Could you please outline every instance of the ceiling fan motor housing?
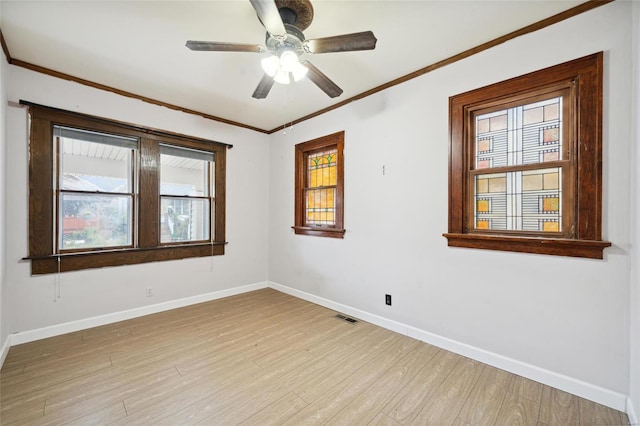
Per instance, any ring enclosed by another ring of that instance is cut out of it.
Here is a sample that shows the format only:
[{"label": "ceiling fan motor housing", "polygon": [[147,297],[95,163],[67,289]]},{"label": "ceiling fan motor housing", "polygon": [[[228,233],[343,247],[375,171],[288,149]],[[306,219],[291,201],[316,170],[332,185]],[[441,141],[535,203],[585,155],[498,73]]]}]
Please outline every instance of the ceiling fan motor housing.
[{"label": "ceiling fan motor housing", "polygon": [[286,24],[295,25],[299,30],[304,31],[312,23],[314,12],[313,7],[310,0],[275,0],[275,3],[278,9],[283,22]]},{"label": "ceiling fan motor housing", "polygon": [[267,49],[275,55],[279,57],[283,51],[294,51],[298,56],[305,52],[304,43],[305,38],[303,33],[295,26],[291,24],[283,23],[287,33],[284,39],[274,37],[268,33],[266,35],[265,45]]}]

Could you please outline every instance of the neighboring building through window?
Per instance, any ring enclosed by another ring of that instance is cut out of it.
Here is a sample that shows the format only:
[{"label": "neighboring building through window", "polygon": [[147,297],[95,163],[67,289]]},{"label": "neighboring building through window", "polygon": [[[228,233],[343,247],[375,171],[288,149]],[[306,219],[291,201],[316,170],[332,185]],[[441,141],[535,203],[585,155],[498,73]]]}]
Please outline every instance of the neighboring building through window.
[{"label": "neighboring building through window", "polygon": [[345,232],[343,224],[343,159],[344,131],[295,145],[295,224],[293,228],[296,234],[342,238]]},{"label": "neighboring building through window", "polygon": [[451,246],[538,253],[581,257],[602,258],[602,250],[611,243],[601,241],[601,186],[602,53],[590,56],[452,97],[450,101],[450,152],[449,233],[445,234]]},{"label": "neighboring building through window", "polygon": [[224,192],[226,148],[225,144],[110,121],[105,119],[25,103],[30,107],[31,120],[30,149],[29,248],[33,274],[38,274],[117,265],[224,254],[225,216]]}]

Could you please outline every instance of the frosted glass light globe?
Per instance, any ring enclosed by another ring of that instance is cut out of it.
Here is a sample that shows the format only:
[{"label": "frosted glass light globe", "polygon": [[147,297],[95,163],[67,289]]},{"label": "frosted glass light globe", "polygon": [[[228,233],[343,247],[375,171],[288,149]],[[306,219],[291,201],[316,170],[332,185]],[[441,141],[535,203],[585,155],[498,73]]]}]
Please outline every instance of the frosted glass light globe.
[{"label": "frosted glass light globe", "polygon": [[283,70],[289,72],[293,72],[299,64],[298,57],[294,52],[290,51],[286,51],[281,54],[280,59],[280,65]]}]

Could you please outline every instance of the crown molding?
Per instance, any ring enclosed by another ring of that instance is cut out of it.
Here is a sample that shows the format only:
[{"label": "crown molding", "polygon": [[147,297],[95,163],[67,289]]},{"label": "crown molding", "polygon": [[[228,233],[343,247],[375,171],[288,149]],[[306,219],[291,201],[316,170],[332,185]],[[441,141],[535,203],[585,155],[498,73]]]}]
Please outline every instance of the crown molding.
[{"label": "crown molding", "polygon": [[2,47],[2,49],[4,53],[8,63],[11,64],[12,59],[7,46],[3,35],[1,29],[0,30],[0,43]]},{"label": "crown molding", "polygon": [[11,64],[62,79],[74,82],[98,89],[114,93],[123,96],[140,100],[152,104],[165,107],[174,110],[203,117],[207,119],[251,130],[262,133],[268,133],[265,130],[242,123],[226,119],[183,107],[177,105],[171,104],[119,89],[63,73],[40,66],[16,59],[12,59]]}]

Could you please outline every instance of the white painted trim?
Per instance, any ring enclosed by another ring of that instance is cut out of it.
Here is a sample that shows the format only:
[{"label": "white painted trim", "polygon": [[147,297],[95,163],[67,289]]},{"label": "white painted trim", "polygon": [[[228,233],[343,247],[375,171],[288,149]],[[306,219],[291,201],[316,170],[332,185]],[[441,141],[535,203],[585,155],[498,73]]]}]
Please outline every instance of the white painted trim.
[{"label": "white painted trim", "polygon": [[411,337],[450,351],[530,379],[621,411],[627,411],[631,419],[630,407],[626,395],[607,389],[567,376],[529,364],[429,332],[342,304],[308,293],[270,281],[268,286],[274,289],[317,304],[355,317],[362,320]]},{"label": "white painted trim", "polygon": [[132,309],[79,320],[55,325],[38,329],[21,332],[10,335],[10,346],[16,345],[85,329],[165,311],[235,295],[268,287],[267,281],[251,284],[190,297],[160,303]]},{"label": "white painted trim", "polygon": [[626,412],[629,418],[630,425],[640,425],[640,420],[637,416],[635,408],[632,399],[628,397],[626,403]]},{"label": "white painted trim", "polygon": [[7,336],[7,338],[4,343],[1,350],[0,355],[0,369],[1,369],[8,354],[9,350],[11,346],[11,336]]}]

